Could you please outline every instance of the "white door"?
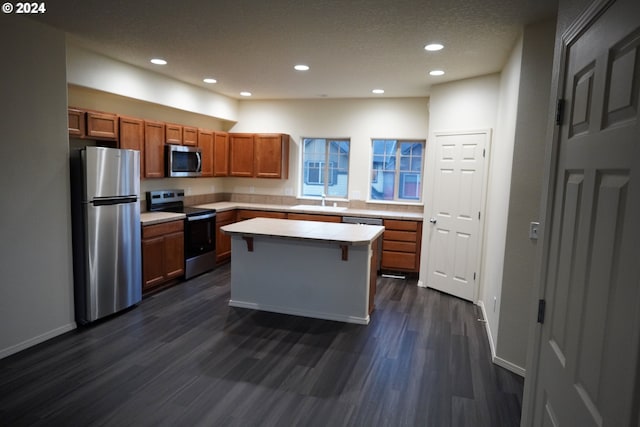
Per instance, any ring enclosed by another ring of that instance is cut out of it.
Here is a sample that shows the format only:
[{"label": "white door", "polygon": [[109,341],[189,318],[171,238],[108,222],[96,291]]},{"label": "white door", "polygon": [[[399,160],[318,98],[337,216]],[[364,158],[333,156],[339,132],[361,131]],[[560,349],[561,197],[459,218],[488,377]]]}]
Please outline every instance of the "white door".
[{"label": "white door", "polygon": [[424,224],[431,229],[427,231],[428,240],[426,286],[473,302],[476,298],[476,284],[479,249],[481,240],[483,195],[485,185],[484,172],[490,131],[477,132],[435,133],[435,144],[436,154],[435,175],[432,188],[430,223]]},{"label": "white door", "polygon": [[640,334],[640,120],[639,108],[640,88],[640,2],[636,0],[619,0],[605,5],[604,1],[594,5],[566,34],[563,58],[565,74],[560,77],[562,97],[565,101],[565,112],[559,132],[556,169],[551,176],[549,191],[553,191],[545,235],[548,245],[543,255],[542,285],[547,308],[538,343],[533,352],[532,377],[528,377],[527,393],[534,399],[523,420],[523,425],[548,426],[638,426],[638,345]]}]

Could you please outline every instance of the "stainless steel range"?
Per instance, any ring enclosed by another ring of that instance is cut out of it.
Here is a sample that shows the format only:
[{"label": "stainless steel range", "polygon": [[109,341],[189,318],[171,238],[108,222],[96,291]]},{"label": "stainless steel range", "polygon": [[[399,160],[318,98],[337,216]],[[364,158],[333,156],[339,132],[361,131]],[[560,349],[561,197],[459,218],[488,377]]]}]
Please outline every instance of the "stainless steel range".
[{"label": "stainless steel range", "polygon": [[184,247],[185,257],[185,278],[188,279],[215,268],[215,231],[216,211],[212,209],[207,209],[184,206],[184,190],[176,189],[172,190],[159,190],[146,192],[147,210],[181,213],[186,214],[185,225]]}]

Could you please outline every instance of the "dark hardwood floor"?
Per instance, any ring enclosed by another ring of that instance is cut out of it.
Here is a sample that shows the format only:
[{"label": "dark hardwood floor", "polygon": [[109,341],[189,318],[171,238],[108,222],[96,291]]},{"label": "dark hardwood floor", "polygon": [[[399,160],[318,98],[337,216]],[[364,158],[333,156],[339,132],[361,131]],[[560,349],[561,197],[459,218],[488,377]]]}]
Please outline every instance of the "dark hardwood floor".
[{"label": "dark hardwood floor", "polygon": [[515,426],[519,425],[523,385],[522,378],[492,364],[485,330],[477,306],[431,290],[417,287],[415,280],[379,279],[375,310],[368,326],[341,323],[227,307],[229,292],[229,269],[228,265],[147,298],[138,307],[90,327],[76,330],[0,361],[0,426],[42,425],[61,426],[194,426]]}]

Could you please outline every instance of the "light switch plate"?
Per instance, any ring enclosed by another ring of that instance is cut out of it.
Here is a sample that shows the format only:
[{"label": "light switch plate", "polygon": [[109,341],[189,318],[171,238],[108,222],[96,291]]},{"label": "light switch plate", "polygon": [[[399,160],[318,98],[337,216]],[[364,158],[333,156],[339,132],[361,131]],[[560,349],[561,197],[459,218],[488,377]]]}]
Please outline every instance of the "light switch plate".
[{"label": "light switch plate", "polygon": [[532,222],[530,223],[529,234],[529,238],[533,240],[537,240],[538,238],[539,222]]}]

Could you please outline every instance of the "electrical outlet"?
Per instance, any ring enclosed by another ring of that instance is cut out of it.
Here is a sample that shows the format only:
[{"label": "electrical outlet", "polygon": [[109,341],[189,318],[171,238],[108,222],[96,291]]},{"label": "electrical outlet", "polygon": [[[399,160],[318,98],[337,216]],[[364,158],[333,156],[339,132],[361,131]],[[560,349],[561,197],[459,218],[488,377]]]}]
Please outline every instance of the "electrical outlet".
[{"label": "electrical outlet", "polygon": [[529,234],[529,238],[533,240],[537,240],[538,238],[539,222],[532,222],[530,223]]},{"label": "electrical outlet", "polygon": [[254,186],[250,186],[249,189],[249,193],[253,194],[254,192],[255,194],[255,188]]}]

